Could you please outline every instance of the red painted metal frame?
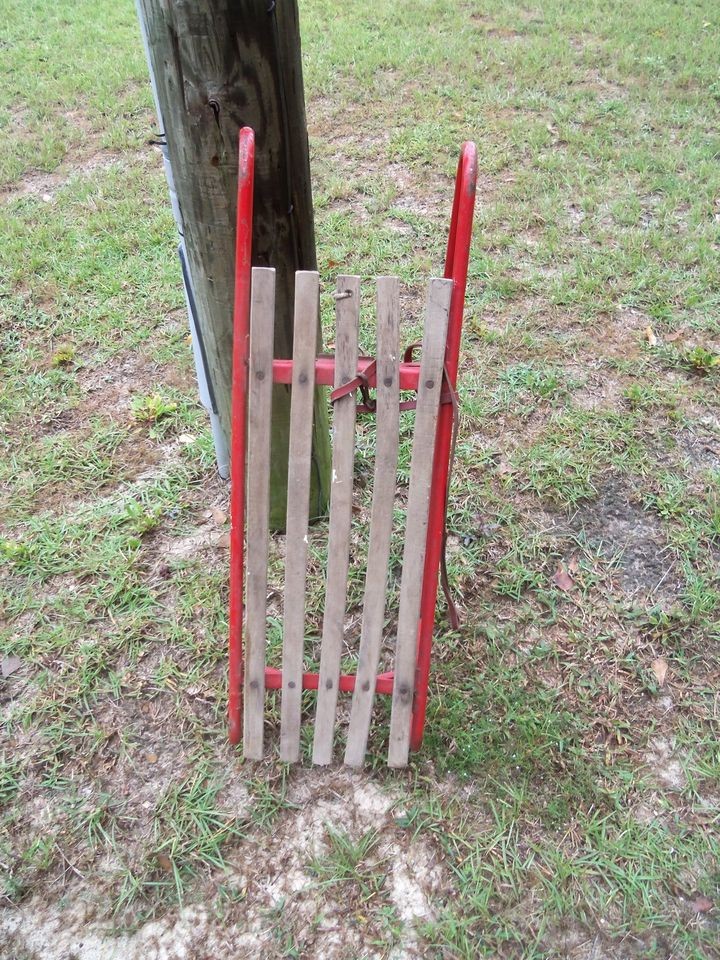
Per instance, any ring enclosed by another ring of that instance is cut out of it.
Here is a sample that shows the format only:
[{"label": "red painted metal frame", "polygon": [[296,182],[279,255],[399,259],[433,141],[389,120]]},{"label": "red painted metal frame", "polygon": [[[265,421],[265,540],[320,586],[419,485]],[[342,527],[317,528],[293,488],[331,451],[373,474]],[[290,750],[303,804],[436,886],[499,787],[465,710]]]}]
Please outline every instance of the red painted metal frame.
[{"label": "red painted metal frame", "polygon": [[247,383],[250,319],[251,255],[254,174],[254,131],[246,126],[239,133],[238,187],[236,225],[235,289],[234,296],[231,419],[231,486],[230,503],[231,521],[230,546],[229,623],[229,686],[228,709],[230,743],[237,744],[242,738],[243,641],[242,636],[243,614],[244,574],[245,478],[247,413]]},{"label": "red painted metal frame", "polygon": [[[316,360],[315,364],[316,384],[320,386],[334,386],[334,357],[321,355]],[[417,390],[419,375],[419,363],[400,363],[400,390]],[[277,359],[273,360],[273,381],[277,383],[288,384],[292,383],[292,360]],[[358,373],[364,373],[375,360],[371,357],[360,357],[358,363]],[[368,377],[368,386],[372,388],[376,386],[376,372],[371,372]]]},{"label": "red painted metal frame", "polygon": [[[242,624],[243,620],[245,489],[247,394],[251,268],[254,138],[251,128],[243,128],[240,133],[233,357],[231,467],[230,610],[229,667],[229,739],[238,744],[242,735]],[[418,641],[415,692],[411,733],[411,749],[418,750],[423,738],[427,699],[432,639],[447,498],[447,486],[453,427],[453,411],[451,403],[442,403],[439,414],[434,459]],[[444,276],[454,281],[450,310],[445,360],[446,375],[454,391],[456,386],[477,174],[477,153],[474,143],[466,142],[462,148],[457,173]],[[334,381],[334,356],[319,356],[315,362],[317,385],[333,386]],[[404,390],[417,390],[419,375],[419,363],[401,363],[400,368],[400,387]],[[289,384],[292,378],[292,360],[273,361],[273,382]],[[393,672],[377,675],[376,693],[392,695]],[[281,689],[282,671],[266,667],[265,689]],[[355,689],[355,675],[341,675],[338,688],[346,693]],[[304,673],[302,689],[318,689],[318,673]],[[360,358],[358,372],[363,372],[372,362],[372,358]],[[368,378],[369,387],[375,386],[374,372]]]},{"label": "red painted metal frame", "polygon": [[[431,654],[440,563],[443,546],[453,428],[453,410],[451,404],[441,404],[438,419],[433,466],[418,640],[415,688],[410,744],[411,750],[417,751],[422,743],[426,712]],[[453,390],[456,390],[462,328],[477,180],[477,149],[472,141],[463,144],[457,170],[453,208],[446,256],[444,276],[454,281],[449,314],[445,361],[445,372]]]},{"label": "red painted metal frame", "polygon": [[[376,675],[376,693],[391,695],[393,688],[393,672]],[[282,685],[282,671],[274,668],[266,668],[265,685],[267,689],[280,689]],[[342,674],[339,679],[339,691],[344,692],[353,692],[357,678],[353,675]],[[302,689],[318,689],[319,673],[303,673]]]}]

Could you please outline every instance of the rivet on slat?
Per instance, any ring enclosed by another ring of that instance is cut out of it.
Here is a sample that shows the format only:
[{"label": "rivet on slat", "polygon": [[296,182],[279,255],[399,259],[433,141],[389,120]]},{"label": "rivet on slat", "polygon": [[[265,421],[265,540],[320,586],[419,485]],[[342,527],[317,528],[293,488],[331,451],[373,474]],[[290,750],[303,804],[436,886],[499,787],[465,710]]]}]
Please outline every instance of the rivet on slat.
[{"label": "rivet on slat", "polygon": [[366,692],[370,690],[370,682],[367,680],[363,682],[362,687],[362,691]]},{"label": "rivet on slat", "polygon": [[305,372],[301,372],[298,379],[300,384],[304,384],[307,382],[308,378],[306,373]]},{"label": "rivet on slat", "polygon": [[386,387],[388,387],[392,386],[393,382],[393,378],[389,376],[385,377],[383,382]]},{"label": "rivet on slat", "polygon": [[332,689],[333,685],[333,683],[332,679],[328,678],[326,681],[325,685],[328,690]]},{"label": "rivet on slat", "polygon": [[428,389],[432,389],[434,386],[434,380],[430,379],[426,381],[425,386]]},{"label": "rivet on slat", "polygon": [[259,685],[258,681],[255,679],[250,682],[250,685],[251,689],[256,690],[258,689]]},{"label": "rivet on slat", "polygon": [[296,684],[294,680],[293,682],[292,680],[288,682],[288,688],[291,689],[295,689]]},{"label": "rivet on slat", "polygon": [[265,371],[263,370],[257,370],[256,373],[256,378],[260,381],[264,380],[265,376]]}]

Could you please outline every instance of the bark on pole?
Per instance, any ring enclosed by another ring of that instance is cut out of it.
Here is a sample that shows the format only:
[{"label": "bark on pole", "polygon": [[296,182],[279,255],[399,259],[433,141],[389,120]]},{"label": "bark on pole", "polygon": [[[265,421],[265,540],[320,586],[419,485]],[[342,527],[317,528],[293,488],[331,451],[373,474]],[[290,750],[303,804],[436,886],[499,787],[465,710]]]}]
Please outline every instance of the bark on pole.
[{"label": "bark on pole", "polygon": [[[253,265],[274,267],[277,271],[275,357],[292,356],[292,324],[295,270],[316,269],[313,211],[302,74],[297,0],[137,0],[162,128],[167,145],[200,330],[223,431],[229,442],[238,130],[246,124],[255,130],[256,146],[253,242]],[[285,521],[289,419],[289,387],[277,385],[273,397],[271,492],[271,527],[282,529]],[[330,457],[327,406],[323,389],[316,392],[311,517],[325,512],[329,487]]]}]

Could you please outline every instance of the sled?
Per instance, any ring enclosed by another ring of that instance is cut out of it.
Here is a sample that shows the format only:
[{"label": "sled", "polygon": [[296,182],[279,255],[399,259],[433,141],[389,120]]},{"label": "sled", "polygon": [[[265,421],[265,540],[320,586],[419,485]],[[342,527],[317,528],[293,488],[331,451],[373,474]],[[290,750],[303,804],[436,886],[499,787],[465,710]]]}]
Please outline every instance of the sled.
[{"label": "sled", "polygon": [[[406,766],[410,750],[420,749],[424,731],[439,575],[444,571],[444,546],[448,485],[458,416],[456,392],[463,312],[475,197],[477,158],[475,144],[464,143],[458,165],[444,276],[428,282],[422,345],[413,344],[401,355],[399,281],[393,277],[379,277],[376,286],[376,356],[359,356],[360,278],[338,276],[335,293],[335,355],[315,355],[319,307],[319,274],[308,270],[296,273],[293,359],[273,358],[275,270],[251,267],[251,241],[254,139],[249,127],[240,132],[232,396],[229,687],[229,736],[232,743],[242,742],[245,759],[260,760],[267,754],[264,733],[268,690],[280,690],[279,758],[290,763],[300,760],[304,690],[314,690],[312,762],[331,764],[338,727],[338,697],[351,693],[343,762],[355,767],[364,763],[376,697],[391,697],[387,759],[390,767]],[[332,473],[325,578],[325,595],[318,672],[305,671],[309,508],[313,408],[315,386],[332,387]],[[269,527],[270,440],[272,383],[291,384],[291,396],[281,669],[266,664]],[[375,459],[361,626],[354,672],[340,672],[346,646],[347,592],[353,518],[353,480],[357,417],[377,417]],[[400,410],[415,409],[404,521],[398,530],[397,473]],[[402,569],[397,610],[387,610],[387,583],[392,536],[402,537]],[[382,645],[391,645],[393,670],[378,673]],[[385,624],[394,624],[389,638]]]}]

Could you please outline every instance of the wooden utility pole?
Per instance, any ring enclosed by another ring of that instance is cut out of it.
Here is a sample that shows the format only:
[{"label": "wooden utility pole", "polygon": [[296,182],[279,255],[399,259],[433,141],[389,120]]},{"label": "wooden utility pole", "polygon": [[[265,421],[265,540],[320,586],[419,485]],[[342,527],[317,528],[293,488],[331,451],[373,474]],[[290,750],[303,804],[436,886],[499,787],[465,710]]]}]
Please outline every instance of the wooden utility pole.
[{"label": "wooden utility pole", "polygon": [[[302,74],[297,0],[137,0],[162,128],[177,199],[176,217],[184,242],[202,343],[223,433],[229,442],[238,131],[245,124],[255,129],[256,145],[253,241],[253,265],[276,268],[275,357],[292,357],[292,325],[295,271],[316,269],[313,211]],[[281,530],[285,525],[289,424],[289,387],[276,385],[273,394],[270,526]],[[327,403],[323,390],[317,390],[316,396],[310,516],[323,515],[328,500],[330,461]]]}]

